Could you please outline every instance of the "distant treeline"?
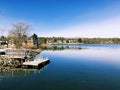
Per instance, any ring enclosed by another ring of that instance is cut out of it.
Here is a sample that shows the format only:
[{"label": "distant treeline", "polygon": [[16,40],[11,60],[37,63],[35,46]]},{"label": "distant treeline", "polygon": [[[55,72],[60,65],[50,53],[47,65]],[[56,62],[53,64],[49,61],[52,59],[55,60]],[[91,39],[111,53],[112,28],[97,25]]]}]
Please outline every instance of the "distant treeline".
[{"label": "distant treeline", "polygon": [[113,44],[111,43],[116,44],[120,44],[120,38],[83,38],[82,40],[81,38],[81,43],[85,43],[90,44],[88,43],[93,44],[91,43],[95,44],[94,43],[96,44],[103,43],[109,43]]},{"label": "distant treeline", "polygon": [[105,44],[103,43],[107,44],[105,43],[112,44],[120,44],[120,38],[71,38],[57,37],[38,37],[39,42],[38,40],[39,44],[46,43],[56,43],[60,44],[65,43],[78,43],[91,44],[103,44],[101,43]]}]

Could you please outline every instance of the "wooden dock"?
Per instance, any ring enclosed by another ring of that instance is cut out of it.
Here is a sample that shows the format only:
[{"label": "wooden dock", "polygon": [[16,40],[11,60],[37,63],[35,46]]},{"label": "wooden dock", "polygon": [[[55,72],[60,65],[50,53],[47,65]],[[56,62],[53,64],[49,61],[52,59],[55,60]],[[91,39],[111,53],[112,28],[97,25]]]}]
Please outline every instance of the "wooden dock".
[{"label": "wooden dock", "polygon": [[32,61],[28,61],[23,63],[23,68],[39,68],[37,69],[41,68],[51,62],[50,61],[48,58],[44,59],[40,58],[38,58]]}]

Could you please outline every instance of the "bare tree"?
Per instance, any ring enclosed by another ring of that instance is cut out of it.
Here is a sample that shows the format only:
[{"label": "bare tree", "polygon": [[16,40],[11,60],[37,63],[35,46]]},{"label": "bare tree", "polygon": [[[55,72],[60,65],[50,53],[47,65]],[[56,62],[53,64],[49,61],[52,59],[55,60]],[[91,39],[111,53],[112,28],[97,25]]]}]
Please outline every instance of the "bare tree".
[{"label": "bare tree", "polygon": [[[9,35],[13,37],[14,41],[14,45],[15,43],[18,48],[20,48],[21,47],[23,42],[26,40],[29,30],[31,26],[31,25],[25,22],[20,22],[12,24],[13,27],[12,30],[9,31]],[[25,37],[26,37],[26,38],[25,39]]]}]

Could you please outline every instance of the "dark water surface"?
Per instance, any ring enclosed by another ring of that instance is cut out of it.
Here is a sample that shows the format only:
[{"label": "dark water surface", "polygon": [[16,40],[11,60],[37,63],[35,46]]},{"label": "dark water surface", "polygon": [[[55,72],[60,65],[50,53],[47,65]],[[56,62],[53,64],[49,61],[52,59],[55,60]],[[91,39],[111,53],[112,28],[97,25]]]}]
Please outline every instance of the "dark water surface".
[{"label": "dark water surface", "polygon": [[49,57],[51,62],[46,66],[43,68],[39,70],[30,70],[24,69],[12,70],[8,72],[4,73],[0,73],[0,90],[48,90],[120,90],[120,44],[88,44],[84,45],[59,45],[61,46],[80,47],[84,48],[82,49],[72,48],[61,50],[45,50],[41,52],[41,56],[42,55],[46,57]]}]

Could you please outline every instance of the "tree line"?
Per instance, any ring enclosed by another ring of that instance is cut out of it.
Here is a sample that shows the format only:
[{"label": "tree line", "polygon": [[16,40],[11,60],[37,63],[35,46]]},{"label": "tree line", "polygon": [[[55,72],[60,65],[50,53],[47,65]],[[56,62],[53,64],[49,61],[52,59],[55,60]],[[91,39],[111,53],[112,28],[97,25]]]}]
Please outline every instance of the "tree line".
[{"label": "tree line", "polygon": [[31,25],[25,22],[17,22],[19,23],[15,23],[10,26],[12,26],[11,28],[8,32],[8,36],[4,36],[2,32],[4,31],[1,31],[1,35],[0,40],[1,42],[2,40],[1,45],[4,44],[8,43],[9,44],[11,43],[15,45],[17,49],[18,48],[21,48],[24,42],[25,46],[28,42],[28,39],[32,38],[33,44],[36,45],[37,45],[37,47],[41,45],[42,44],[49,44],[56,43],[60,44],[65,43],[76,43],[80,44],[78,43],[91,44],[98,44],[107,43],[120,44],[120,38],[72,38],[56,37],[38,37],[37,34],[34,33],[34,34],[30,36],[29,33],[29,32],[31,29]]},{"label": "tree line", "polygon": [[58,44],[56,43],[60,44],[65,43],[63,44],[68,43],[72,43],[85,44],[108,44],[106,43],[111,44],[120,44],[120,38],[71,38],[57,37],[38,37],[39,42],[40,44],[43,43],[54,43]]}]

